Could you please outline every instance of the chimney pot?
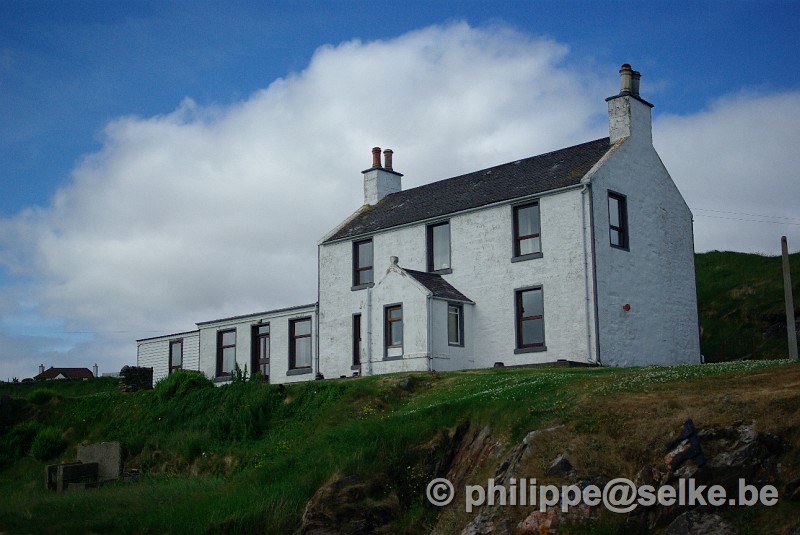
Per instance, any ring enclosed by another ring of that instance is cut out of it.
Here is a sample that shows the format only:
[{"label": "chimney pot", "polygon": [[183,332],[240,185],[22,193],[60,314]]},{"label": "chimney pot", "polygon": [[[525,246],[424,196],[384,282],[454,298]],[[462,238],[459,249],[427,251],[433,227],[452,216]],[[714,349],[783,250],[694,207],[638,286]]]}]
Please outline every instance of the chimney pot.
[{"label": "chimney pot", "polygon": [[619,71],[620,75],[620,94],[630,94],[632,86],[632,78],[633,72],[631,65],[626,63],[622,65]]},{"label": "chimney pot", "polygon": [[392,159],[393,151],[390,149],[386,149],[383,151],[384,159],[384,168],[388,170],[392,170]]},{"label": "chimney pot", "polygon": [[381,151],[380,147],[374,147],[372,150],[373,160],[372,167],[381,167]]},{"label": "chimney pot", "polygon": [[636,71],[632,71],[631,78],[631,94],[636,97],[639,97],[640,81],[641,76],[640,72]]}]

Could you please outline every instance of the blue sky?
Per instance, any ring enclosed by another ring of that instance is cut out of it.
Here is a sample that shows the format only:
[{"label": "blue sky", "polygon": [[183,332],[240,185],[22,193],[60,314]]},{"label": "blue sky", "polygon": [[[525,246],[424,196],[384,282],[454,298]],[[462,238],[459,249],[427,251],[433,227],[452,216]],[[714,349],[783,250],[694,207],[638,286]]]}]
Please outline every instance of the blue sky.
[{"label": "blue sky", "polygon": [[642,73],[642,95],[654,104],[654,143],[694,213],[697,250],[726,249],[777,254],[781,234],[795,251],[800,243],[797,181],[800,105],[799,2],[220,2],[0,1],[0,378],[33,376],[37,365],[92,366],[111,372],[135,360],[135,338],[192,329],[196,321],[315,301],[315,241],[359,205],[360,171],[369,164],[372,145],[391,146],[406,188],[606,135],[604,97],[616,93],[619,66],[626,61]]}]

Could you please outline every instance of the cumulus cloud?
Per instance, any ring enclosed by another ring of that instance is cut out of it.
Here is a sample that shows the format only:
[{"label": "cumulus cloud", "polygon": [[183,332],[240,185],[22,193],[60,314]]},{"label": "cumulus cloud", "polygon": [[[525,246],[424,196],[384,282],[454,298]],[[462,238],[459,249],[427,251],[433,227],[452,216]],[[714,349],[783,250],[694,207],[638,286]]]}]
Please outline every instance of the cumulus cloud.
[{"label": "cumulus cloud", "polygon": [[797,120],[800,115],[800,93],[759,94],[747,92],[720,98],[705,111],[689,116],[661,115],[655,125],[654,143],[673,178],[693,211],[695,218],[695,243],[697,251],[728,250],[780,254],[780,236],[787,235],[791,250],[800,250],[800,218],[796,205],[800,198],[797,171],[800,166],[800,125]]},{"label": "cumulus cloud", "polygon": [[[352,41],[318,49],[305,69],[278,80],[241,102],[227,107],[199,106],[188,97],[170,113],[153,117],[120,117],[103,129],[101,150],[82,159],[68,185],[56,193],[49,207],[28,209],[12,219],[0,221],[0,265],[21,281],[14,294],[26,299],[0,303],[5,317],[27,320],[31,333],[13,338],[14,354],[0,346],[0,375],[26,375],[19,367],[52,356],[52,340],[35,327],[37,320],[52,320],[72,348],[57,352],[62,365],[89,366],[96,361],[107,371],[135,361],[135,339],[193,329],[194,322],[316,301],[316,242],[363,202],[361,170],[371,166],[371,146],[395,149],[394,168],[403,173],[406,188],[608,135],[604,99],[617,86],[615,65],[578,70],[567,62],[569,48],[552,40],[533,38],[503,27],[477,29],[457,23],[408,33],[393,40],[369,42]],[[740,210],[734,199],[753,199],[743,167],[762,171],[781,155],[764,142],[774,137],[735,138],[735,127],[751,118],[750,130],[760,132],[769,104],[741,95],[695,117],[662,117],[658,122],[657,145],[691,204]],[[728,157],[743,153],[767,160],[744,165],[728,165]],[[798,137],[787,121],[798,113],[773,114],[791,136]],[[704,244],[719,238],[698,228]],[[610,73],[599,84],[590,72]],[[22,346],[37,355],[20,360]]]},{"label": "cumulus cloud", "polygon": [[[56,193],[49,207],[29,210],[0,223],[0,260],[9,272],[30,278],[30,297],[39,316],[64,319],[63,330],[97,333],[81,347],[89,361],[104,359],[119,364],[135,361],[135,338],[190,329],[196,321],[316,301],[316,241],[363,203],[362,170],[371,165],[371,146],[395,149],[395,168],[404,174],[405,188],[604,135],[601,86],[563,65],[568,47],[550,40],[532,38],[502,27],[478,29],[459,23],[416,31],[388,41],[362,42],[356,40],[318,49],[304,70],[278,80],[238,104],[227,107],[203,107],[186,98],[173,112],[154,117],[120,117],[104,127],[101,150],[88,156],[75,168],[70,184]],[[40,340],[30,337],[31,347],[41,347]]]}]

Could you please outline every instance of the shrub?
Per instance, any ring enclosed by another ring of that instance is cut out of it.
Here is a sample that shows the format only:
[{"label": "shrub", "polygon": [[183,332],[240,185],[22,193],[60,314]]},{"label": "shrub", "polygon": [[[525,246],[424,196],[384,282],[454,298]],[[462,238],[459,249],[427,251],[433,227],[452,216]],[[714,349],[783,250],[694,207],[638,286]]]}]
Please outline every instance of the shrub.
[{"label": "shrub", "polygon": [[61,437],[61,433],[56,427],[45,427],[38,432],[31,445],[31,453],[37,460],[45,460],[50,459],[60,454],[65,449],[66,445]]},{"label": "shrub", "polygon": [[31,403],[38,404],[43,404],[51,400],[52,398],[57,397],[58,393],[52,388],[43,387],[35,389],[27,398]]},{"label": "shrub", "polygon": [[160,401],[165,402],[177,396],[181,396],[191,391],[214,387],[213,382],[207,378],[202,373],[188,370],[178,370],[157,382],[155,386],[155,393]]},{"label": "shrub", "polygon": [[28,452],[35,437],[42,427],[37,421],[29,421],[16,424],[4,437],[0,437],[0,467],[6,466],[11,464],[23,456]]}]

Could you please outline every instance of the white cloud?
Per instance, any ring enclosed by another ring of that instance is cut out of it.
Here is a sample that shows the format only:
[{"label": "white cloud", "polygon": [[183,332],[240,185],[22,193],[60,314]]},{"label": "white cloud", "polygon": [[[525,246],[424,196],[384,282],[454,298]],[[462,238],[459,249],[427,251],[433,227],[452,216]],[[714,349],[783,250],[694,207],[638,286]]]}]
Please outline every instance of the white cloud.
[{"label": "white cloud", "polygon": [[[392,148],[406,188],[607,135],[604,98],[616,88],[615,65],[579,71],[567,65],[568,47],[550,40],[531,38],[502,27],[476,29],[462,23],[423,29],[389,41],[351,42],[319,48],[304,71],[281,78],[237,105],[205,108],[187,99],[171,113],[155,117],[121,117],[104,129],[101,151],[87,156],[74,170],[72,182],[57,193],[49,207],[29,210],[0,223],[0,265],[27,281],[24,311],[3,306],[5,315],[29,313],[63,322],[63,330],[96,333],[70,350],[53,356],[49,338],[26,337],[31,358],[0,348],[0,375],[28,376],[21,370],[45,357],[87,367],[97,361],[106,372],[136,361],[134,339],[192,329],[194,322],[316,301],[316,241],[362,203],[362,170],[371,165],[371,146]],[[743,192],[748,186],[738,164],[721,176],[721,166],[745,148],[765,166],[786,155],[767,152],[774,138],[731,139],[738,114],[761,101],[741,97],[695,117],[661,117],[656,140],[667,164],[693,204],[714,208],[708,199],[739,199],[725,185],[734,173]],[[769,116],[752,113],[753,131]],[[590,72],[610,72],[601,84]],[[696,187],[691,184],[707,180],[711,186]],[[728,133],[729,139],[706,144]]]},{"label": "white cloud", "polygon": [[683,117],[667,115],[659,117],[655,125],[654,142],[664,162],[695,215],[695,237],[696,251],[731,250],[776,254],[780,253],[780,236],[787,235],[791,250],[800,250],[800,214],[797,209],[800,193],[797,173],[800,168],[800,122],[800,93],[760,94],[743,93],[719,99],[705,112]]},{"label": "white cloud", "polygon": [[225,108],[203,108],[187,98],[174,112],[156,117],[121,117],[104,128],[101,151],[87,156],[74,170],[72,182],[56,194],[50,207],[30,210],[0,224],[0,242],[7,248],[0,260],[7,268],[32,278],[32,298],[41,317],[65,318],[65,329],[98,333],[84,348],[88,360],[105,359],[120,365],[135,360],[134,338],[190,329],[196,321],[316,301],[316,241],[362,203],[362,170],[371,165],[371,147],[378,145],[395,150],[395,168],[404,174],[404,188],[603,136],[600,86],[562,65],[568,48],[551,40],[534,39],[502,27],[476,29],[462,23],[423,29],[389,41],[353,42],[319,48],[304,71],[279,79],[241,103]]}]

